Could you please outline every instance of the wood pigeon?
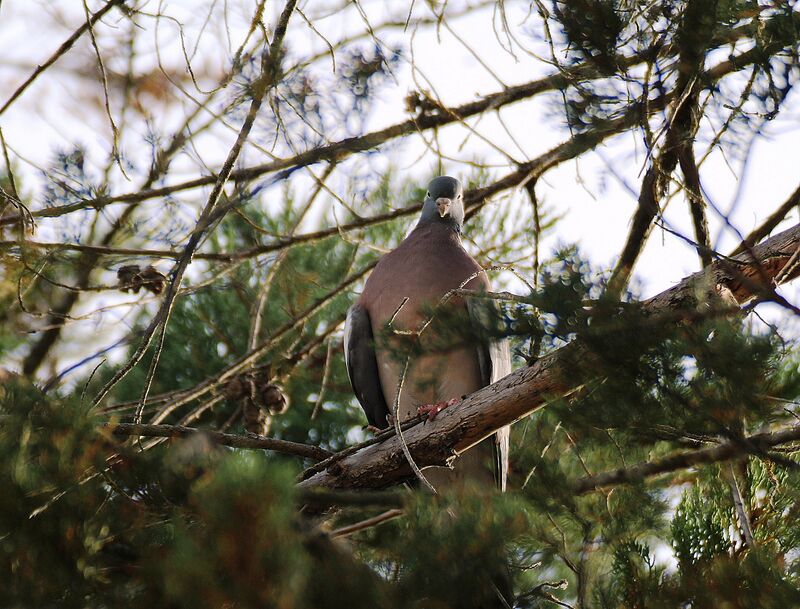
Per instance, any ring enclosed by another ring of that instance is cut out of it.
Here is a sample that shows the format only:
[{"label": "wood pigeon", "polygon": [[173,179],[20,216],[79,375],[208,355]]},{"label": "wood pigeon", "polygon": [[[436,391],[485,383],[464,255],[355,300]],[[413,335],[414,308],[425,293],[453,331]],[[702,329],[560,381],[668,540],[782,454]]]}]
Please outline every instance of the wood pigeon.
[{"label": "wood pigeon", "polygon": [[[344,336],[345,361],[354,392],[372,426],[383,429],[388,425],[405,361],[392,354],[392,342],[401,339],[386,329],[388,323],[394,332],[418,330],[449,291],[461,287],[473,290],[490,290],[490,284],[482,268],[464,249],[460,238],[464,217],[463,187],[457,179],[441,175],[430,182],[418,224],[396,249],[383,257],[370,275],[360,298],[348,311]],[[511,373],[510,353],[507,339],[466,342],[462,335],[457,345],[442,349],[442,338],[433,325],[419,335],[422,353],[411,359],[401,392],[398,411],[400,422],[424,411],[432,419],[439,410]],[[452,469],[444,467],[427,468],[423,473],[434,487],[462,487],[466,484],[488,487],[494,484],[505,491],[508,463],[509,427],[504,428],[458,457]],[[480,315],[479,304],[455,296],[444,306],[460,314],[477,327]]]}]

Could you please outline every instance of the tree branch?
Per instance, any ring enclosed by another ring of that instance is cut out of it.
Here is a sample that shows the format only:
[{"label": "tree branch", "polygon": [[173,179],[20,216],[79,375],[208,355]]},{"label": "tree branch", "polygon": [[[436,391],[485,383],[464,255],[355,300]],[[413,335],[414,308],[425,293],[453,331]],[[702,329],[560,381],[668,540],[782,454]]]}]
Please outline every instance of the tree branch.
[{"label": "tree branch", "polygon": [[174,425],[162,425],[119,423],[103,423],[100,428],[116,435],[154,437],[187,437],[192,435],[201,434],[206,436],[218,444],[237,448],[269,450],[275,452],[307,458],[316,461],[321,461],[331,456],[330,452],[316,446],[304,444],[257,435],[244,436],[203,429]]},{"label": "tree branch", "polygon": [[108,12],[114,7],[124,3],[124,0],[110,0],[103,7],[90,16],[72,35],[68,37],[50,57],[42,64],[38,66],[24,82],[17,88],[0,108],[0,116],[4,113],[38,77],[61,57],[70,50],[77,40]]},{"label": "tree branch", "polygon": [[800,205],[800,185],[777,210],[770,215],[764,222],[750,233],[739,246],[738,245],[731,255],[736,255],[744,252],[750,247],[768,235],[779,223],[783,221],[789,212]]},{"label": "tree branch", "polygon": [[378,515],[347,526],[341,527],[331,532],[331,537],[334,538],[347,536],[353,533],[370,528],[387,521],[401,516],[405,513],[400,509],[392,509]]},{"label": "tree branch", "polygon": [[713,447],[683,452],[652,461],[601,473],[581,479],[574,485],[573,490],[576,494],[583,494],[595,490],[622,484],[636,483],[658,475],[703,464],[714,463],[753,453],[753,447],[763,450],[800,439],[800,425],[777,432],[755,434],[745,438],[740,442],[728,442]]},{"label": "tree branch", "polygon": [[678,153],[678,161],[683,174],[686,193],[694,226],[697,250],[702,266],[708,266],[713,261],[708,222],[705,208],[705,203],[702,192],[702,186],[699,171],[694,154],[691,140],[685,139],[681,143]]}]

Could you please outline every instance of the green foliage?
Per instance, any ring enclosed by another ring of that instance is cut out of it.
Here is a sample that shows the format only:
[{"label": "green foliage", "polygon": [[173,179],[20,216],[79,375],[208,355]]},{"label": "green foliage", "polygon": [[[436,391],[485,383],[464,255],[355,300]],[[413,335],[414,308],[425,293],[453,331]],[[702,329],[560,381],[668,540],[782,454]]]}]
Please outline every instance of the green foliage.
[{"label": "green foliage", "polygon": [[520,507],[502,499],[476,496],[436,498],[421,496],[414,501],[407,518],[383,529],[365,531],[365,560],[377,566],[380,555],[402,567],[397,591],[387,587],[387,583],[299,514],[294,496],[296,470],[255,454],[215,449],[198,437],[142,454],[136,447],[119,444],[98,433],[97,422],[78,401],[53,401],[27,385],[9,384],[0,403],[4,417],[0,437],[0,563],[4,584],[3,606],[115,606],[138,604],[178,607],[258,606],[275,608],[404,607],[423,597],[466,607],[481,606],[494,571],[502,584],[507,533],[525,529]]},{"label": "green foliage", "polygon": [[611,607],[620,606],[632,609],[642,609],[648,606],[650,600],[657,594],[664,568],[657,565],[648,545],[643,542],[630,541],[621,543],[614,549],[612,566],[609,581],[606,585],[601,584],[597,591],[598,604],[602,607]]},{"label": "green foliage", "polygon": [[256,455],[239,455],[223,459],[219,465],[194,483],[185,503],[173,516],[174,532],[168,544],[144,560],[158,589],[150,591],[154,601],[189,607],[217,607],[229,603],[245,606],[288,608],[301,606],[307,579],[311,567],[302,547],[302,535],[292,523],[295,512],[292,494],[293,471],[268,464]]},{"label": "green foliage", "polygon": [[108,587],[110,580],[107,561],[103,554],[106,543],[116,532],[135,523],[135,514],[122,512],[112,521],[107,521],[100,512],[109,493],[98,486],[96,479],[81,484],[91,472],[103,467],[108,451],[104,451],[92,417],[88,415],[86,407],[73,400],[57,403],[50,402],[33,387],[8,382],[4,387],[0,411],[4,414],[0,435],[0,566],[4,583],[3,606],[44,606],[55,603],[65,607],[83,606],[83,598],[97,593],[101,598],[115,594]]},{"label": "green foliage", "polygon": [[394,541],[394,558],[400,567],[399,593],[402,598],[425,598],[427,606],[440,607],[476,607],[497,605],[497,591],[504,591],[509,587],[506,544],[523,531],[526,525],[524,513],[516,502],[494,497],[467,494],[446,496],[438,500],[427,498],[418,500],[408,519],[396,526],[397,537]]},{"label": "green foliage", "polygon": [[622,14],[619,9],[619,3],[615,0],[583,0],[576,2],[554,2],[554,12],[561,24],[571,47],[584,58],[599,65],[606,70],[612,70],[615,63],[614,56],[623,26]]},{"label": "green foliage", "polygon": [[727,530],[733,519],[733,506],[728,505],[724,511],[720,509],[720,501],[723,497],[719,488],[714,489],[717,501],[709,501],[710,489],[706,488],[702,493],[699,486],[692,486],[684,495],[676,511],[671,525],[674,551],[682,569],[688,569],[711,562],[715,557],[725,555],[733,543]]}]

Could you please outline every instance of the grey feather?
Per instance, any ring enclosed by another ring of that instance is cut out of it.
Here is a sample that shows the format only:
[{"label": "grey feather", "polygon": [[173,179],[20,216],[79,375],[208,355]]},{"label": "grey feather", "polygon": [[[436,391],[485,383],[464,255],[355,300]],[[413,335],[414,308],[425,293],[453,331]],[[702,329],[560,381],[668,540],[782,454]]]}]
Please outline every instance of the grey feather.
[{"label": "grey feather", "polygon": [[[499,339],[487,338],[478,343],[477,349],[483,384],[489,385],[507,376],[511,371],[511,360],[509,342],[506,338]],[[497,431],[493,437],[494,442],[493,448],[495,479],[500,490],[506,491],[510,434],[510,427],[506,426]],[[467,299],[467,304],[470,320],[478,336],[483,336],[494,321],[491,317],[492,308],[486,308],[473,299]]]},{"label": "grey feather", "polygon": [[[465,212],[463,200],[463,187],[459,180],[448,176],[440,176],[432,180],[429,184],[418,225],[434,222],[446,224],[460,233],[464,222]],[[438,211],[437,205],[440,200],[447,201],[449,206],[449,213],[442,217]]]},{"label": "grey feather", "polygon": [[386,417],[389,413],[381,386],[380,381],[371,322],[368,312],[363,306],[356,304],[349,308],[345,324],[344,339],[345,361],[349,377],[356,396],[370,424],[381,429],[388,425]]}]

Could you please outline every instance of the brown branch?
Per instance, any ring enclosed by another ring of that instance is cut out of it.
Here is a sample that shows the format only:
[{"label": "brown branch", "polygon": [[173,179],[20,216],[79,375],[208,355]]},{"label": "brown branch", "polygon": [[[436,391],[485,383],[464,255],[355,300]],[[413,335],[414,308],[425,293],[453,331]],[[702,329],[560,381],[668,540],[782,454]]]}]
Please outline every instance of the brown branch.
[{"label": "brown branch", "polygon": [[[338,462],[347,457],[360,451],[361,449],[378,444],[391,437],[396,436],[396,429],[393,427],[389,427],[375,434],[375,436],[357,444],[344,449],[334,454],[329,458],[317,463],[303,471],[298,478],[304,480],[319,472],[332,467]],[[419,415],[403,421],[400,425],[401,431],[405,431],[425,420],[424,415]]]},{"label": "brown branch", "polygon": [[697,245],[696,249],[703,267],[710,265],[713,260],[709,234],[709,230],[699,171],[694,154],[691,140],[685,139],[681,143],[678,153],[678,160],[684,179],[686,193],[694,226],[695,236]]},{"label": "brown branch", "polygon": [[204,435],[220,445],[246,449],[260,449],[307,458],[316,461],[321,461],[331,456],[330,452],[316,446],[261,436],[253,434],[246,436],[230,434],[217,431],[174,425],[162,425],[119,423],[103,423],[100,428],[115,435],[170,438],[175,437],[186,437],[199,434]]},{"label": "brown branch", "polygon": [[788,213],[800,205],[800,186],[799,186],[780,207],[774,212],[759,226],[750,233],[739,246],[738,245],[731,255],[736,255],[744,252],[750,247],[768,235],[778,224],[784,220]]},{"label": "brown branch", "polygon": [[623,484],[637,483],[658,475],[705,464],[721,462],[768,449],[780,445],[800,440],[800,425],[781,431],[755,434],[745,438],[740,442],[728,442],[712,447],[683,452],[652,461],[601,473],[581,479],[571,489],[577,494],[582,494],[595,490]]},{"label": "brown branch", "polygon": [[[311,243],[331,236],[364,228],[417,213],[421,208],[421,202],[398,209],[369,217],[311,232],[281,237],[271,243],[236,252],[210,253],[196,253],[192,258],[224,262],[232,262],[255,257],[263,254],[276,252],[297,245]],[[115,255],[178,259],[182,255],[181,251],[114,247],[65,243],[41,242],[25,240],[24,244],[14,240],[0,241],[0,249],[28,246],[49,251],[72,251],[111,256]]]},{"label": "brown branch", "polygon": [[[541,408],[548,400],[569,394],[577,389],[573,362],[592,356],[579,342],[574,342],[537,360],[533,365],[518,370],[497,382],[466,397],[460,404],[442,411],[433,422],[413,426],[404,433],[405,441],[416,463],[421,466],[445,465],[459,454],[490,435]],[[703,293],[714,299],[727,294],[740,305],[774,291],[770,284],[800,246],[800,224],[753,248],[754,260],[748,255],[739,256],[732,261],[720,261],[685,279],[677,285],[640,304],[644,313],[657,320],[660,315],[689,317],[696,315]],[[395,484],[409,477],[410,472],[397,437],[392,437],[381,443],[367,447],[335,462],[332,467],[311,476],[299,484],[303,487],[322,486],[334,488],[380,488]],[[784,280],[795,278],[800,269],[794,269]]]},{"label": "brown branch", "polygon": [[331,532],[330,536],[334,538],[347,536],[353,533],[370,528],[382,523],[401,516],[405,513],[400,509],[392,509],[378,515],[347,526],[341,527]]},{"label": "brown branch", "polygon": [[46,70],[62,56],[69,51],[78,39],[113,8],[124,3],[124,0],[110,0],[103,7],[93,14],[69,37],[62,43],[59,47],[43,64],[39,65],[23,83],[17,88],[0,108],[0,115],[2,115],[9,106]]}]

